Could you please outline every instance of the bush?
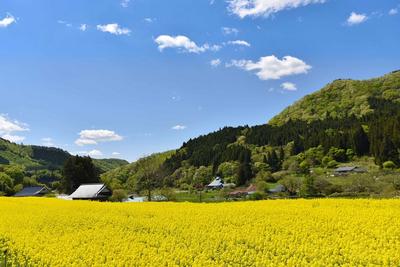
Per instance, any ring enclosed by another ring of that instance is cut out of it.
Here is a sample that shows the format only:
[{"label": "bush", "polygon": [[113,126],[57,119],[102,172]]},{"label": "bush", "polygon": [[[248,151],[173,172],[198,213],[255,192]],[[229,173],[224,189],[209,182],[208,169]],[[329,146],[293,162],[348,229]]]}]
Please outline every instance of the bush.
[{"label": "bush", "polygon": [[162,188],[160,191],[160,195],[165,197],[167,200],[168,201],[175,201],[176,199],[176,194],[174,190],[170,188]]},{"label": "bush", "polygon": [[395,169],[397,167],[396,164],[392,161],[387,161],[383,163],[383,168],[386,169]]},{"label": "bush", "polygon": [[260,192],[256,192],[254,193],[249,195],[249,199],[252,200],[260,200],[264,199],[265,195],[264,193]]},{"label": "bush", "polygon": [[121,202],[125,199],[127,198],[127,194],[125,190],[121,189],[115,189],[113,192],[112,196],[110,197],[110,201],[117,202]]},{"label": "bush", "polygon": [[337,167],[338,163],[336,160],[332,160],[328,162],[327,167],[329,168],[333,168]]},{"label": "bush", "polygon": [[308,174],[310,171],[310,163],[309,165],[308,161],[305,160],[301,162],[299,166],[300,168],[301,173]]},{"label": "bush", "polygon": [[257,181],[256,186],[257,190],[260,192],[267,192],[269,188],[268,184],[264,181]]}]

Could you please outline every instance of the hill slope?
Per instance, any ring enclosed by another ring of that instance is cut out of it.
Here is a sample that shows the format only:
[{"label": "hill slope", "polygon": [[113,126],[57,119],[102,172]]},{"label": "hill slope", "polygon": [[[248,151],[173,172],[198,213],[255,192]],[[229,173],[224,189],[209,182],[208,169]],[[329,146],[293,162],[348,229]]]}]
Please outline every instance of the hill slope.
[{"label": "hill slope", "polygon": [[[29,145],[21,145],[10,142],[4,139],[0,138],[0,164],[6,165],[13,164],[22,165],[28,170],[60,170],[63,166],[64,162],[71,156],[68,152],[58,148]],[[125,160],[117,159],[94,159],[93,161],[95,165],[102,173],[127,164],[130,163]]]},{"label": "hill slope", "polygon": [[309,122],[323,119],[330,117],[337,119],[342,119],[353,115],[360,118],[369,114],[374,111],[367,99],[374,98],[384,99],[396,103],[400,103],[400,71],[396,71],[381,77],[363,81],[353,80],[337,80],[329,84],[320,90],[303,98],[285,109],[279,114],[270,120],[268,124],[275,125],[281,125],[290,120],[300,120]]}]

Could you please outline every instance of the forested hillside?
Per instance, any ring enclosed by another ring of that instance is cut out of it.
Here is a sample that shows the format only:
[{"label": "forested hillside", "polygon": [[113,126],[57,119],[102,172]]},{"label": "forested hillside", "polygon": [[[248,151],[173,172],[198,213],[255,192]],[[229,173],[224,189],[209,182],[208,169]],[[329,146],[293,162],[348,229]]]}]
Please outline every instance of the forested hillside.
[{"label": "forested hillside", "polygon": [[[68,152],[58,148],[15,144],[4,139],[0,138],[0,194],[12,194],[18,191],[24,186],[44,184],[52,188],[57,188],[61,181],[62,175],[62,171],[64,164],[71,156]],[[94,159],[93,162],[97,172],[100,174],[128,164],[127,161],[119,159]]]},{"label": "forested hillside", "polygon": [[320,90],[303,98],[285,109],[279,114],[270,120],[268,124],[275,125],[281,125],[290,120],[298,120],[310,122],[317,120],[322,120],[327,118],[344,119],[350,116],[354,116],[359,119],[374,112],[377,107],[371,106],[370,98],[385,100],[395,103],[400,104],[400,70],[388,74],[381,77],[363,81],[353,80],[337,80],[329,84]]}]

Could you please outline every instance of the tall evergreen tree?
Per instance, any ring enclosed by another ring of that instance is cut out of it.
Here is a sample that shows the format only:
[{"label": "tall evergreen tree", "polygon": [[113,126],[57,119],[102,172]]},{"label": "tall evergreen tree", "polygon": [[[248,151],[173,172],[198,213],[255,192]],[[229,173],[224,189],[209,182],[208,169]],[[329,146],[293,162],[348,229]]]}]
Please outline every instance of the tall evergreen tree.
[{"label": "tall evergreen tree", "polygon": [[353,148],[353,149],[356,154],[356,155],[360,156],[368,154],[370,145],[368,137],[361,125],[359,125],[355,130],[352,136]]},{"label": "tall evergreen tree", "polygon": [[99,175],[90,157],[71,156],[65,163],[63,169],[63,177],[62,184],[63,190],[67,193],[71,193],[78,188],[81,184],[94,183],[99,183]]},{"label": "tall evergreen tree", "polygon": [[243,185],[252,178],[253,174],[252,175],[251,162],[251,152],[247,150],[243,150],[245,151],[242,151],[239,157],[240,164],[238,170],[238,185]]}]

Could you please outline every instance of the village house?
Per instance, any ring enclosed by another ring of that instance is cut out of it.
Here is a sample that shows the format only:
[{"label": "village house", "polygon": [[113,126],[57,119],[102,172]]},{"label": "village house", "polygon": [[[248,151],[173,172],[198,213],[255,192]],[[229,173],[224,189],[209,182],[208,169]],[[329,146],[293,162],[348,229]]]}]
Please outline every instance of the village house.
[{"label": "village house", "polygon": [[42,186],[33,186],[29,187],[26,187],[24,188],[19,192],[14,195],[16,197],[40,197],[45,195],[49,193],[50,192],[46,187]]},{"label": "village house", "polygon": [[216,177],[211,183],[206,186],[209,189],[222,189],[224,186],[223,180],[219,177]]},{"label": "village house", "polygon": [[108,189],[105,184],[81,184],[69,197],[70,199],[75,200],[96,200],[103,201],[108,199],[112,194],[111,190]]},{"label": "village house", "polygon": [[344,166],[342,167],[338,167],[338,168],[334,170],[334,174],[337,175],[344,175],[352,173],[362,173],[367,172],[367,170],[363,168],[355,166]]},{"label": "village house", "polygon": [[255,185],[252,184],[247,187],[248,188],[243,189],[239,189],[231,192],[229,193],[229,197],[234,198],[239,198],[247,196],[255,193],[257,190]]}]

